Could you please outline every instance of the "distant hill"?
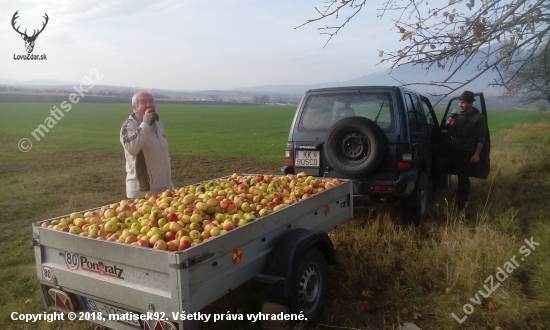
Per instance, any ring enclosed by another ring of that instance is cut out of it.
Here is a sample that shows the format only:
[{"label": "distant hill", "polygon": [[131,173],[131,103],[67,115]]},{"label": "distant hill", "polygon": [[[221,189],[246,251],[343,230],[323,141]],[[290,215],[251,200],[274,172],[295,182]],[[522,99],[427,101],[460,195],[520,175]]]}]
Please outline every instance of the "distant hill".
[{"label": "distant hill", "polygon": [[[404,65],[393,70],[388,69],[361,76],[350,80],[330,83],[305,84],[299,85],[266,85],[236,88],[229,90],[209,90],[197,91],[154,89],[147,89],[156,95],[176,100],[247,102],[255,96],[269,95],[274,103],[298,103],[306,91],[310,89],[345,86],[391,85],[414,84],[409,87],[428,96],[433,101],[439,100],[439,97],[431,97],[430,95],[444,93],[446,89],[429,83],[443,81],[449,74],[448,67],[444,70],[434,67],[428,71],[424,67],[409,65]],[[486,96],[487,100],[491,100],[491,106],[501,108],[516,108],[519,104],[515,100],[501,99],[502,90],[489,85],[498,77],[496,73],[489,71],[471,83],[459,90],[471,90],[477,92],[483,92]],[[0,79],[0,85],[13,86],[23,90],[28,90],[32,92],[48,90],[71,91],[76,84],[64,81],[41,79],[25,81],[18,81],[10,79]],[[94,92],[102,95],[122,97],[130,96],[136,91],[142,89],[138,87],[95,85]],[[477,74],[477,68],[482,62],[475,59],[459,70],[452,81],[464,81],[471,78]],[[447,102],[442,102],[437,106],[443,106]],[[417,85],[422,82],[427,85]],[[457,96],[460,92],[453,93]]]},{"label": "distant hill", "polygon": [[[409,87],[424,94],[439,94],[445,92],[445,88],[432,85],[415,85],[418,83],[430,84],[432,82],[442,82],[450,73],[449,68],[443,69],[432,67],[429,71],[424,67],[412,65],[404,65],[392,70],[388,69],[361,76],[347,81],[340,81],[337,83],[327,83],[296,85],[268,85],[237,88],[236,90],[242,91],[265,92],[277,92],[281,93],[301,95],[309,89],[323,88],[341,86],[393,85],[398,86],[405,84],[416,84]],[[488,85],[493,82],[497,76],[496,72],[488,71],[469,84],[459,89],[481,92],[490,97],[496,97],[502,95],[502,89]],[[457,72],[452,81],[465,81],[475,76],[478,72],[477,67],[482,64],[481,59],[474,59]],[[498,45],[493,45],[490,47],[498,47]],[[486,48],[480,51],[486,51]]]}]

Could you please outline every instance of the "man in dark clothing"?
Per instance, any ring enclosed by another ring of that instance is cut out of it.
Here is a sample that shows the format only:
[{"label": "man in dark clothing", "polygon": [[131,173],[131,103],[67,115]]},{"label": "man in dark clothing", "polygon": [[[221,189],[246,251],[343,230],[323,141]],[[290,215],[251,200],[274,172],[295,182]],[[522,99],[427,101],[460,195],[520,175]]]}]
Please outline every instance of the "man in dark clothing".
[{"label": "man in dark clothing", "polygon": [[452,134],[453,138],[450,143],[434,145],[434,151],[437,156],[446,158],[454,164],[458,180],[457,201],[457,205],[461,210],[466,206],[468,199],[470,187],[470,182],[469,178],[471,169],[473,164],[479,163],[480,159],[480,155],[487,137],[487,122],[485,116],[477,109],[473,107],[474,97],[474,93],[470,91],[464,91],[459,98],[459,108],[460,112],[453,126],[449,127],[448,132]]}]

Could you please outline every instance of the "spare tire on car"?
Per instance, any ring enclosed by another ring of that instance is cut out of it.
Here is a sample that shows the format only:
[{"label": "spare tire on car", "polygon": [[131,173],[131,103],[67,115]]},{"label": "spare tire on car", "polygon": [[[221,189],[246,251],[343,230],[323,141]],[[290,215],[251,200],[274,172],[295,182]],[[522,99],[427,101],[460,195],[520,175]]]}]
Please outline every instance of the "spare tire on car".
[{"label": "spare tire on car", "polygon": [[387,148],[386,136],[380,127],[374,122],[368,118],[357,116],[342,119],[334,124],[328,131],[326,140],[324,144],[324,152],[327,159],[332,168],[344,175],[357,178],[368,174],[374,171],[383,162]]}]

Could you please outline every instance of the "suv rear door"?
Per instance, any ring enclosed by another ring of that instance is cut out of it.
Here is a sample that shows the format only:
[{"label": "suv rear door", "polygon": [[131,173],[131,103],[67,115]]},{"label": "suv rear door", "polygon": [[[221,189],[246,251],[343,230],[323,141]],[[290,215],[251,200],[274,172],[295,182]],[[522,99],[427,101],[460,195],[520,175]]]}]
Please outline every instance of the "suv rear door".
[{"label": "suv rear door", "polygon": [[[490,136],[488,128],[487,130],[487,138],[481,153],[480,156],[480,162],[472,166],[472,170],[470,176],[471,177],[486,179],[490,171],[490,160],[489,156],[490,152]],[[451,112],[455,110],[458,112],[458,97],[454,97],[449,101],[444,115],[441,121],[441,132],[447,134],[446,121]],[[488,125],[488,117],[483,93],[475,93],[475,99],[473,107],[479,110],[485,117]],[[456,175],[456,170],[450,168],[444,172]]]},{"label": "suv rear door", "polygon": [[[412,158],[419,162],[423,159],[431,160],[432,153],[431,149],[432,145],[431,133],[429,129],[426,112],[422,104],[421,98],[417,94],[407,91],[404,93],[406,112],[408,119],[409,131],[414,152],[416,156]],[[427,171],[426,175],[430,175],[431,170],[430,167]],[[419,164],[414,166],[414,168],[420,168]]]}]

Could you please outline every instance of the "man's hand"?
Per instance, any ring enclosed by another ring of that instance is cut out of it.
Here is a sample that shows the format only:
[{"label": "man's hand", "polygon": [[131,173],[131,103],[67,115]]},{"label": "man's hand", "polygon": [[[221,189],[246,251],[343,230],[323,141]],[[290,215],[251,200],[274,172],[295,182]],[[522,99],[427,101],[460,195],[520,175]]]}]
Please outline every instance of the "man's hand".
[{"label": "man's hand", "polygon": [[480,157],[479,156],[483,148],[483,143],[478,143],[477,146],[477,148],[475,152],[471,158],[471,162],[474,163],[478,163],[480,161]]},{"label": "man's hand", "polygon": [[144,116],[143,121],[152,126],[155,121],[159,120],[158,114],[154,111],[153,110],[149,110]]}]

